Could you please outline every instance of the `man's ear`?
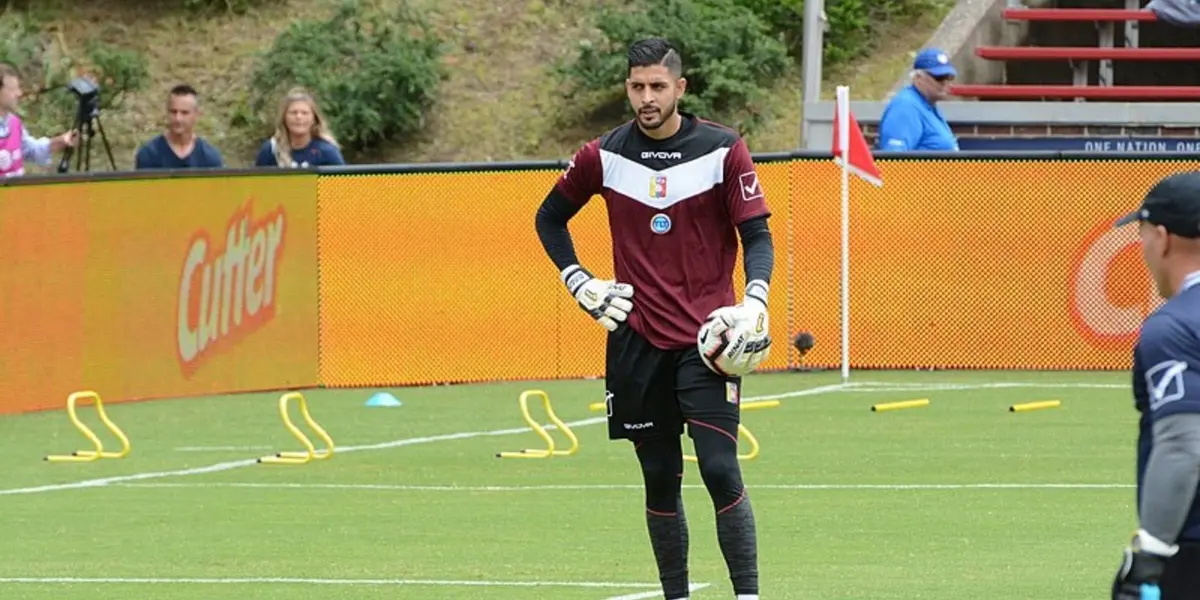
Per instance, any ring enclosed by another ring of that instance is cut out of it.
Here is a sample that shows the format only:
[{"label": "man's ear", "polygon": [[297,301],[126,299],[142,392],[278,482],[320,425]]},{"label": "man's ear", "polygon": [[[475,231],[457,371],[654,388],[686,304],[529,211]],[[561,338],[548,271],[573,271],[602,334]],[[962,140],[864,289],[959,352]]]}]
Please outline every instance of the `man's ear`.
[{"label": "man's ear", "polygon": [[1172,237],[1163,225],[1154,225],[1152,231],[1152,236],[1157,239],[1160,256],[1165,256],[1170,250],[1170,246],[1172,243]]}]

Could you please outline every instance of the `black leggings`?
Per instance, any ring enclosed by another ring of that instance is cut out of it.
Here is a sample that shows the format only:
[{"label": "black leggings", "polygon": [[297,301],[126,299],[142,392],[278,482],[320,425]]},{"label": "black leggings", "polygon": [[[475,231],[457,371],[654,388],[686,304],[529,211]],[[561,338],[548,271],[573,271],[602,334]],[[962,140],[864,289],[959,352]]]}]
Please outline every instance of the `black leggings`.
[{"label": "black leggings", "polygon": [[[718,513],[725,512],[738,504],[744,497],[744,488],[737,456],[737,423],[730,419],[688,419],[689,435],[693,440],[702,478]],[[647,509],[653,513],[668,515],[675,513],[681,488],[684,464],[681,436],[669,436],[635,442],[635,448],[642,470],[645,487]]]}]

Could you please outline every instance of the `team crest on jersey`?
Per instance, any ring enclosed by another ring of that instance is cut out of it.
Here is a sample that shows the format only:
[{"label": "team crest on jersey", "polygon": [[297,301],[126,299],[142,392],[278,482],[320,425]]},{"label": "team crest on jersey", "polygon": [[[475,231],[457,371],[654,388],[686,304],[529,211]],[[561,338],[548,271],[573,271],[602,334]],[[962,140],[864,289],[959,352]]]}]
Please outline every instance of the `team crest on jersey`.
[{"label": "team crest on jersey", "polygon": [[664,213],[658,213],[652,217],[650,225],[653,232],[660,235],[669,232],[672,226],[672,222],[669,216]]},{"label": "team crest on jersey", "polygon": [[650,197],[655,198],[664,198],[667,194],[667,177],[660,175],[654,175],[650,181]]}]

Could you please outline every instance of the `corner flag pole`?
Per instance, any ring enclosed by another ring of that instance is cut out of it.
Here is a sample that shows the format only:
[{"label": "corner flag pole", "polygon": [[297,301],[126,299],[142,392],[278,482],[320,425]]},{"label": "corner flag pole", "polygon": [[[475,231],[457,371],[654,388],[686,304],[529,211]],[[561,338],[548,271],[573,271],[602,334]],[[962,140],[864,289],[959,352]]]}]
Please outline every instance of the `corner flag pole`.
[{"label": "corner flag pole", "polygon": [[841,161],[841,303],[841,374],[843,383],[849,382],[850,373],[849,348],[849,299],[849,169],[851,164],[850,127],[849,86],[837,86],[836,91],[837,110],[841,118],[837,119],[835,124],[838,129],[838,139],[842,141],[844,155]]},{"label": "corner flag pole", "polygon": [[850,248],[849,225],[850,220],[849,185],[849,175],[853,173],[876,187],[882,187],[882,172],[875,164],[870,147],[850,108],[848,86],[838,86],[834,120],[833,149],[834,160],[841,166],[841,243],[841,284],[842,382],[848,382],[850,373],[850,329],[849,258]]}]

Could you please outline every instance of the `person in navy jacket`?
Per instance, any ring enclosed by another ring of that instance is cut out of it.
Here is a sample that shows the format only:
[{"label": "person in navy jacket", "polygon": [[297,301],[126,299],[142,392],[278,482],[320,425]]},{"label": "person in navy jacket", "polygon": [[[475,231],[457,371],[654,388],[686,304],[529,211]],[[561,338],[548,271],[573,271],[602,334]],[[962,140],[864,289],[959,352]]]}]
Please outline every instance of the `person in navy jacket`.
[{"label": "person in navy jacket", "polygon": [[1139,414],[1137,446],[1137,533],[1127,548],[1112,587],[1112,600],[1195,600],[1200,598],[1200,170],[1173,174],[1154,185],[1137,210],[1116,222],[1120,226],[1136,222],[1144,262],[1164,303],[1144,320],[1134,351],[1132,387],[1135,407]]},{"label": "person in navy jacket", "polygon": [[264,142],[257,156],[255,165],[261,167],[303,168],[320,166],[345,164],[339,145],[330,130],[328,123],[314,98],[305,90],[297,88],[290,91],[282,101],[274,135]]}]

